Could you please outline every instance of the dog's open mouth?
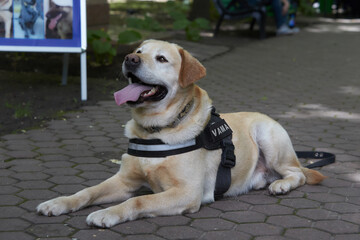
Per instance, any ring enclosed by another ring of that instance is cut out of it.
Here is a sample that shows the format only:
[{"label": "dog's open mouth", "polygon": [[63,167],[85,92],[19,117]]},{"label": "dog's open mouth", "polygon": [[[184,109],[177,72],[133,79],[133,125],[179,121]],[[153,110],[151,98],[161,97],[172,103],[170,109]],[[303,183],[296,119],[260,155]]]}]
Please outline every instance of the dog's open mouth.
[{"label": "dog's open mouth", "polygon": [[151,85],[147,84],[142,81],[131,72],[126,75],[131,80],[132,84],[131,84],[117,92],[114,93],[115,100],[118,105],[123,105],[121,104],[127,103],[131,105],[139,104],[148,101],[160,101],[165,97],[167,93],[167,89],[163,86],[159,85]]}]

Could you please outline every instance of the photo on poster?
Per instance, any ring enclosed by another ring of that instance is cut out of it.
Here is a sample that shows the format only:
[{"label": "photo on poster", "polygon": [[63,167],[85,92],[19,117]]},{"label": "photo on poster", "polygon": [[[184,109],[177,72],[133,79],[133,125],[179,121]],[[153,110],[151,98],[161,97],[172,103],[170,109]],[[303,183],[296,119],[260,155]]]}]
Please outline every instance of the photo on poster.
[{"label": "photo on poster", "polygon": [[43,39],[45,35],[44,30],[43,0],[13,0],[13,18],[14,38],[37,39]]},{"label": "photo on poster", "polygon": [[13,23],[12,25],[13,17],[13,0],[0,0],[0,38],[9,38],[13,37]]},{"label": "photo on poster", "polygon": [[46,24],[45,26],[46,38],[49,39],[73,39],[73,0],[44,0]]}]

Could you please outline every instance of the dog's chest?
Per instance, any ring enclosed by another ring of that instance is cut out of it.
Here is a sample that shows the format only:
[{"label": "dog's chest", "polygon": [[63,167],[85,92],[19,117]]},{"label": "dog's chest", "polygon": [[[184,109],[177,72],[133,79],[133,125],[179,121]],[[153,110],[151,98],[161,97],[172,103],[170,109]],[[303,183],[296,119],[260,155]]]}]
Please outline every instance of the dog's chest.
[{"label": "dog's chest", "polygon": [[166,159],[167,158],[139,158],[139,162],[141,166],[143,169],[156,167],[157,166],[163,164]]},{"label": "dog's chest", "polygon": [[145,181],[150,185],[151,189],[155,192],[159,192],[164,191],[168,189],[173,186],[178,184],[177,175],[176,165],[170,159],[166,158],[140,158],[139,161]]}]

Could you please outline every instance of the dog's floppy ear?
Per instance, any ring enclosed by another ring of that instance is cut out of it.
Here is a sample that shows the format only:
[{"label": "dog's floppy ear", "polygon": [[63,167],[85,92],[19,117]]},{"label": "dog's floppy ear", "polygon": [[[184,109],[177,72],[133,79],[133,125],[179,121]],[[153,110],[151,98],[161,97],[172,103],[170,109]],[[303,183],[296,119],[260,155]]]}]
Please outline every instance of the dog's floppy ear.
[{"label": "dog's floppy ear", "polygon": [[189,53],[185,50],[180,48],[179,51],[180,54],[182,59],[179,77],[179,82],[180,86],[184,88],[198,80],[206,76],[206,68],[195,58]]}]

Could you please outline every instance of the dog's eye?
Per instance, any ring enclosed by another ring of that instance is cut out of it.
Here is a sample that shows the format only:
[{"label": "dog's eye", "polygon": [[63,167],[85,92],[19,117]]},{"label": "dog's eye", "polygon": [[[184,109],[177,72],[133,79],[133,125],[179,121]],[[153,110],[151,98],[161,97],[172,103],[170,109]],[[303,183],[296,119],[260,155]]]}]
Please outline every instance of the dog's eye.
[{"label": "dog's eye", "polygon": [[156,56],[156,60],[162,63],[168,62],[168,61],[165,57],[160,55],[161,56]]},{"label": "dog's eye", "polygon": [[140,54],[141,52],[142,54],[141,50],[137,50],[136,53]]}]

